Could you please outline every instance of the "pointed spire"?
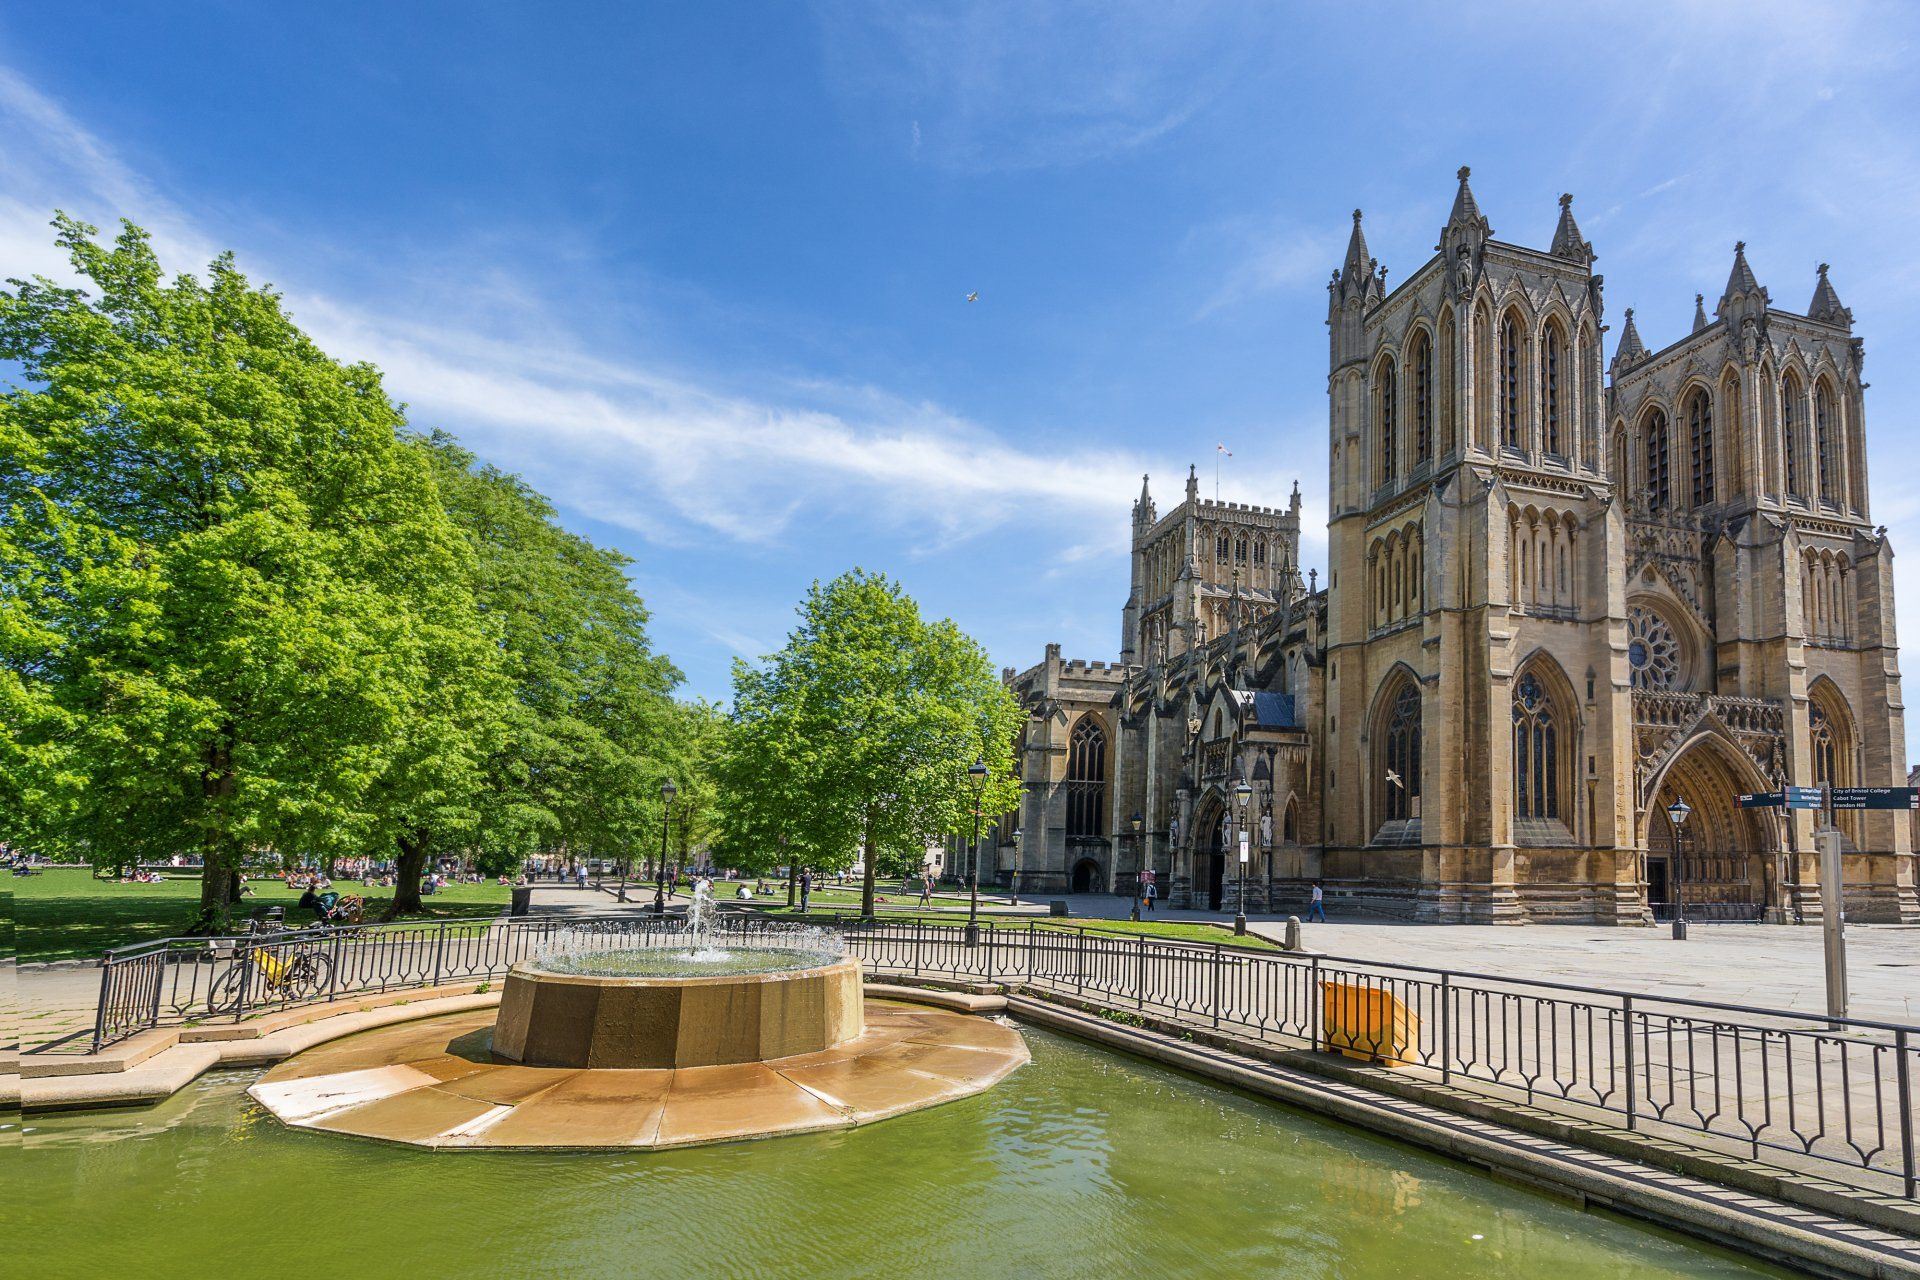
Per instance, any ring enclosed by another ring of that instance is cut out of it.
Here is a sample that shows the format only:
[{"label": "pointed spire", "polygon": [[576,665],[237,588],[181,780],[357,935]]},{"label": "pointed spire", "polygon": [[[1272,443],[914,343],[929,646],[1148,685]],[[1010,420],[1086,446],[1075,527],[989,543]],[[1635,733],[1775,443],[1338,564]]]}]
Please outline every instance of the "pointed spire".
[{"label": "pointed spire", "polygon": [[1765,289],[1760,286],[1745,256],[1745,241],[1738,241],[1735,246],[1735,257],[1726,288],[1715,312],[1716,316],[1723,319],[1738,320],[1737,312],[1744,312],[1750,304],[1756,310],[1764,312],[1769,298]]},{"label": "pointed spire", "polygon": [[1569,192],[1560,196],[1560,215],[1549,252],[1554,256],[1590,265],[1595,257],[1591,244],[1584,240],[1571,209],[1573,197]]},{"label": "pointed spire", "polygon": [[1189,473],[1186,483],[1186,498],[1189,503],[1197,502],[1199,493],[1197,475],[1197,464],[1190,464]]},{"label": "pointed spire", "polygon": [[1616,371],[1623,371],[1630,368],[1648,355],[1647,350],[1638,332],[1632,307],[1625,310],[1623,333],[1617,347],[1612,367]]},{"label": "pointed spire", "polygon": [[1696,292],[1696,307],[1692,325],[1692,332],[1696,334],[1708,326],[1709,321],[1704,309],[1704,295]]},{"label": "pointed spire", "polygon": [[1491,227],[1481,212],[1469,185],[1470,168],[1462,165],[1457,172],[1458,186],[1449,218],[1442,231],[1436,250],[1447,255],[1450,261],[1455,258],[1455,245],[1462,243],[1476,256],[1480,247],[1491,234]]},{"label": "pointed spire", "polygon": [[1473,225],[1484,220],[1469,184],[1470,167],[1462,165],[1457,171],[1458,186],[1454,203],[1449,216],[1449,225]]},{"label": "pointed spire", "polygon": [[1150,475],[1143,473],[1143,480],[1140,498],[1141,505],[1147,505],[1151,503],[1151,498],[1149,486]]},{"label": "pointed spire", "polygon": [[1810,319],[1851,328],[1853,318],[1850,310],[1842,305],[1828,277],[1829,264],[1821,263],[1817,269],[1817,285],[1807,313]]},{"label": "pointed spire", "polygon": [[1375,260],[1370,256],[1362,227],[1363,211],[1357,208],[1352,213],[1353,224],[1348,247],[1341,274],[1344,281],[1351,286],[1372,275]]},{"label": "pointed spire", "polygon": [[1297,478],[1293,483],[1289,507],[1290,513],[1297,517],[1300,513],[1302,502],[1299,483]]}]

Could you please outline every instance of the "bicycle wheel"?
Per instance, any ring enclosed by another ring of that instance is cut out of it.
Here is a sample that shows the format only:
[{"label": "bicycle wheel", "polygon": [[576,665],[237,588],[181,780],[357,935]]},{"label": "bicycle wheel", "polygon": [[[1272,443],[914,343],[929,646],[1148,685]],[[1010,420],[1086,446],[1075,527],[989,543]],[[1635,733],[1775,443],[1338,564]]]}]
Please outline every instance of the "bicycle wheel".
[{"label": "bicycle wheel", "polygon": [[235,1012],[240,1008],[250,968],[245,962],[236,960],[210,984],[207,1000],[207,1013],[215,1015]]},{"label": "bicycle wheel", "polygon": [[324,954],[316,951],[306,951],[295,957],[289,964],[283,984],[283,992],[288,1000],[309,1000],[324,996],[329,991],[331,975],[331,958]]}]

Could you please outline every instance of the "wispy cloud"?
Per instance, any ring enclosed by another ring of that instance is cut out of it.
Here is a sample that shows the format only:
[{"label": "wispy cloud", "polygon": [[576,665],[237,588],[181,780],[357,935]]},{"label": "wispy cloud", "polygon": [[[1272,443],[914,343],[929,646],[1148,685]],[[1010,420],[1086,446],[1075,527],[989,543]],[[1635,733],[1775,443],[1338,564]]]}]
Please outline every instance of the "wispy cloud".
[{"label": "wispy cloud", "polygon": [[1125,2],[1055,6],[980,0],[914,7],[850,0],[823,0],[815,6],[829,82],[848,101],[914,115],[914,156],[966,173],[1082,164],[1146,146],[1170,135],[1217,98],[1249,61],[1252,50],[1235,35],[1247,31],[1246,14],[1209,7]]},{"label": "wispy cloud", "polygon": [[1323,281],[1331,264],[1338,264],[1343,247],[1340,238],[1345,228],[1321,227],[1307,228],[1285,220],[1254,225],[1243,219],[1214,230],[1209,237],[1226,242],[1229,261],[1215,288],[1200,305],[1194,319],[1206,319],[1216,313],[1282,291],[1307,287]]},{"label": "wispy cloud", "polygon": [[[525,474],[567,508],[670,546],[715,535],[742,544],[770,544],[802,520],[854,519],[893,533],[904,547],[940,546],[993,529],[1013,516],[1065,522],[1104,515],[1119,535],[1139,463],[1123,456],[1075,457],[1030,452],[943,408],[869,386],[791,379],[777,398],[699,377],[631,352],[601,350],[548,323],[559,311],[528,286],[482,264],[443,283],[428,311],[409,299],[350,298],[284,275],[240,244],[243,268],[281,283],[294,314],[330,352],[379,365],[417,423],[450,425],[485,455]],[[147,226],[171,268],[198,270],[222,240],[119,159],[111,148],[17,75],[0,69],[0,165],[10,177],[0,205],[0,255],[8,274],[65,273],[50,243],[46,217],[56,205],[105,224],[124,216]]]}]

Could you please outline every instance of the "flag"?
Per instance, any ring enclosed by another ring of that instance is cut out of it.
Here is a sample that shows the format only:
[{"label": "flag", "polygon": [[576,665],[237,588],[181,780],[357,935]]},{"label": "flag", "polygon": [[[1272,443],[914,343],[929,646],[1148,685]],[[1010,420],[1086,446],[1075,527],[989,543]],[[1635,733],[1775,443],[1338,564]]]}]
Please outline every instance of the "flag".
[{"label": "flag", "polygon": [[1233,456],[1231,451],[1222,443],[1216,445],[1217,453],[1227,456]]}]

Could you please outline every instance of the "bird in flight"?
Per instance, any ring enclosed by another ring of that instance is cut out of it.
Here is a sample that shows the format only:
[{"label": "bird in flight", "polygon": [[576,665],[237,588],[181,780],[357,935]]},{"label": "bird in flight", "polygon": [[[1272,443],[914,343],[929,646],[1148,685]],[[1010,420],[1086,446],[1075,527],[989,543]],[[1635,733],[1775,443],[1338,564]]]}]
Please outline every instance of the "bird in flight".
[{"label": "bird in flight", "polygon": [[1404,784],[1402,778],[1396,771],[1390,769],[1385,772],[1385,780],[1392,785],[1400,788],[1404,790]]},{"label": "bird in flight", "polygon": [[979,297],[978,291],[970,291],[966,297],[966,301],[970,302],[976,302]]}]

